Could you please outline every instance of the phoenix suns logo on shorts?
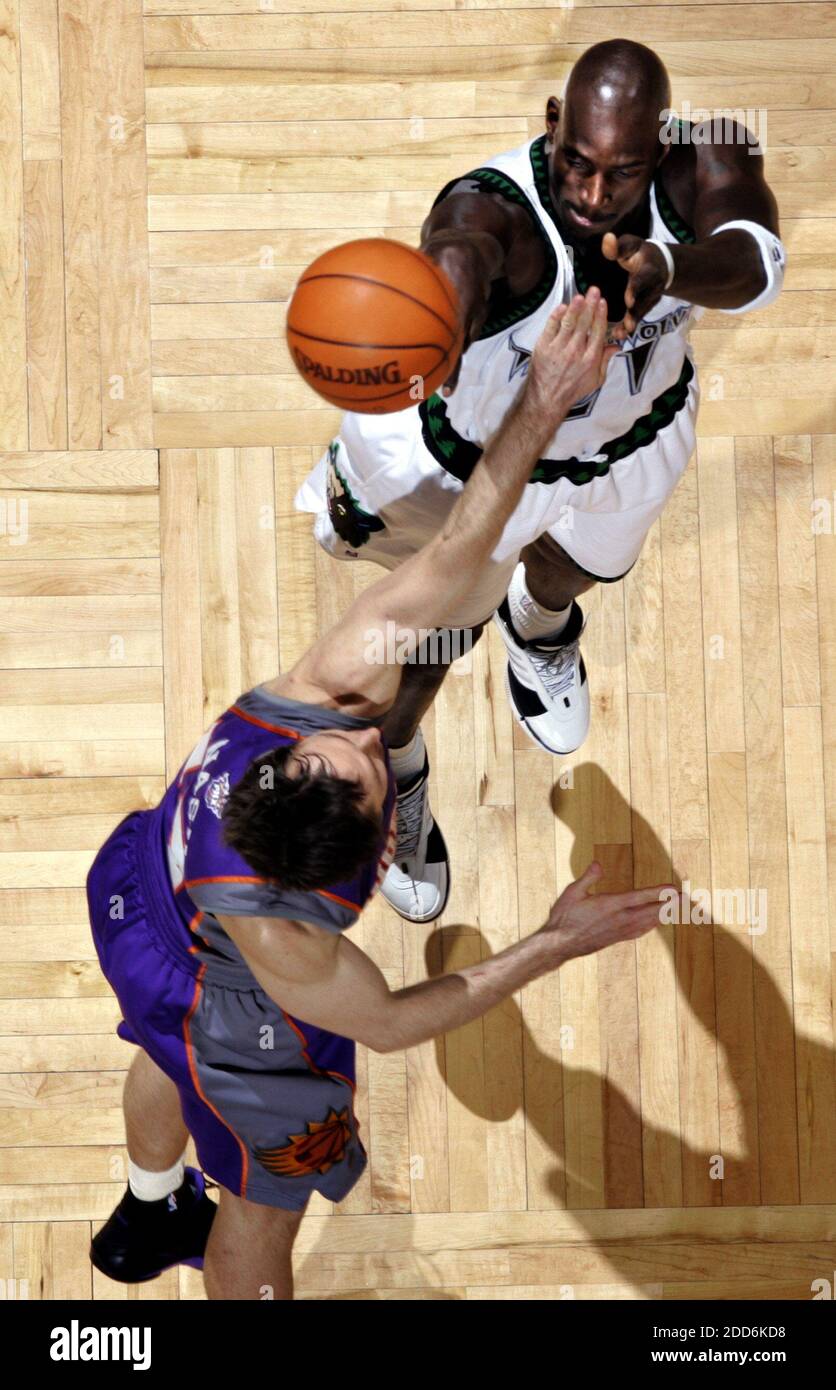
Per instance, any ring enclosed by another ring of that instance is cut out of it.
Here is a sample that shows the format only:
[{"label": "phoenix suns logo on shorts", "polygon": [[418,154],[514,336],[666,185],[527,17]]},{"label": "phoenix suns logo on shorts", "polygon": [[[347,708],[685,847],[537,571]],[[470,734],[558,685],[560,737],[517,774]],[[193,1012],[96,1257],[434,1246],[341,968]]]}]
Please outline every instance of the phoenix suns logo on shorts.
[{"label": "phoenix suns logo on shorts", "polygon": [[317,1173],[323,1174],[344,1158],[347,1146],[352,1137],[348,1111],[347,1107],[338,1113],[331,1107],[325,1121],[308,1121],[305,1133],[291,1134],[287,1143],[278,1147],[254,1149],[256,1158],[267,1170],[279,1176],[307,1176]]},{"label": "phoenix suns logo on shorts", "polygon": [[384,529],[384,523],[377,517],[361,508],[351,492],[345,478],[337,466],[338,446],[333,440],[328,449],[327,505],[331,522],[337,535],[350,546],[357,549],[367,542],[371,533]]}]

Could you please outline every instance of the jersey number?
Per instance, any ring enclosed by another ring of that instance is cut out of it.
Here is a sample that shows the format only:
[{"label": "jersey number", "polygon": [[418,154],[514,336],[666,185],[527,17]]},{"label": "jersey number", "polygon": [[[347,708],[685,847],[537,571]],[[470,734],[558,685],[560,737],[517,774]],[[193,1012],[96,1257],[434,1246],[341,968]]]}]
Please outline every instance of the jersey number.
[{"label": "jersey number", "polygon": [[[659,338],[655,338],[619,354],[619,359],[623,361],[627,371],[630,394],[634,396],[640,392]],[[603,386],[597,389],[573,405],[566,416],[567,421],[587,418],[591,415]]]}]

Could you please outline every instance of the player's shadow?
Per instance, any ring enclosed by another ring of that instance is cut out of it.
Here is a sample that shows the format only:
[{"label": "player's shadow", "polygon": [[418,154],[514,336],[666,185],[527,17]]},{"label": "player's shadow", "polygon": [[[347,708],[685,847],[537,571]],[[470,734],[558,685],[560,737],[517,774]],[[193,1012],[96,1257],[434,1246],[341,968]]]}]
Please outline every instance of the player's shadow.
[{"label": "player's shadow", "polygon": [[[752,1252],[744,1247],[732,1257],[727,1241],[703,1256],[699,1275],[687,1257],[678,1268],[664,1252],[662,1236],[616,1241],[601,1234],[612,1229],[607,1210],[832,1203],[836,1198],[832,1167],[836,1109],[833,1051],[811,1038],[795,1034],[787,1002],[753,951],[745,926],[731,931],[720,925],[688,923],[657,928],[673,958],[678,1012],[685,1007],[717,1044],[725,1078],[719,1089],[700,1091],[702,1063],[691,1058],[688,1079],[692,1094],[681,1098],[704,1128],[705,1094],[717,1112],[718,1142],[702,1150],[681,1137],[679,1102],[655,1124],[641,1113],[639,1097],[638,1031],[634,1020],[637,978],[634,942],[612,947],[599,955],[599,998],[606,997],[603,1025],[611,1030],[601,1053],[627,1078],[631,1096],[612,1076],[571,1064],[571,1049],[561,1050],[556,1021],[554,1055],[540,1046],[512,998],[501,1004],[501,1045],[490,1046],[491,1068],[446,1066],[445,1038],[436,1039],[437,1064],[460,1104],[487,1121],[508,1122],[520,1107],[520,1063],[528,1085],[524,1105],[527,1124],[557,1161],[546,1180],[555,1202],[531,1201],[532,1207],[568,1208],[620,1282],[632,1286],[751,1276]],[[575,769],[573,790],[553,794],[554,814],[576,834],[571,873],[578,878],[593,856],[580,848],[580,825],[589,823],[589,798],[624,799],[599,767],[586,763]],[[669,882],[682,889],[668,854],[644,818],[632,812],[633,846],[638,847],[644,883]],[[573,1116],[600,1130],[600,1163],[593,1174],[589,1158],[582,1167],[566,1150],[583,1141],[575,1129],[568,1145],[563,1116],[567,1099]],[[430,936],[426,953],[428,975],[455,968],[455,926]],[[632,850],[624,845],[617,870],[601,886],[612,892],[632,886]],[[799,1153],[796,1087],[803,1088],[808,1115],[815,1112],[814,1132]],[[804,1246],[819,1275],[832,1263],[832,1246]],[[682,1031],[672,1016],[673,1072],[677,1071]],[[625,971],[631,996],[620,1011],[616,991],[625,989]],[[796,1268],[793,1275],[802,1297],[809,1281]],[[770,920],[769,932],[788,931],[787,922]],[[781,1278],[779,1256],[764,1278]],[[711,886],[681,866],[693,885]],[[610,1282],[600,1276],[587,1276],[584,1282]],[[607,854],[595,851],[606,870]]]}]

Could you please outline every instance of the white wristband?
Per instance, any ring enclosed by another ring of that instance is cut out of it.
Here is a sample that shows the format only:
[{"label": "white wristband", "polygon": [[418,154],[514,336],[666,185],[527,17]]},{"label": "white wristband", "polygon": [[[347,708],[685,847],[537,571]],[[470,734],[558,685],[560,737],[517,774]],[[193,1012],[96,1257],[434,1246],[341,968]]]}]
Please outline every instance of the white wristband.
[{"label": "white wristband", "polygon": [[786,262],[786,254],[781,240],[762,225],[748,220],[732,220],[714,229],[712,236],[728,230],[742,230],[748,232],[758,244],[761,260],[766,276],[766,286],[750,303],[734,308],[720,310],[720,312],[734,314],[747,312],[767,305],[776,299],[782,287]]},{"label": "white wristband", "polygon": [[654,238],[650,238],[646,240],[655,246],[661,251],[666,263],[667,269],[667,278],[663,289],[667,290],[670,286],[674,278],[675,270],[674,263],[670,247],[666,243]]}]

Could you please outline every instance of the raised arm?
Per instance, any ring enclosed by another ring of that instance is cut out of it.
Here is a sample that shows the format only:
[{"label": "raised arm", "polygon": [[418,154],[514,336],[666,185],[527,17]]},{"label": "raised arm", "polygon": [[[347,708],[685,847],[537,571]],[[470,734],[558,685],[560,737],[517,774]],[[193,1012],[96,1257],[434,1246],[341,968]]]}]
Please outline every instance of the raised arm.
[{"label": "raised arm", "polygon": [[524,294],[542,273],[543,243],[527,212],[500,195],[475,191],[473,181],[464,176],[433,208],[421,228],[421,249],[440,265],[456,288],[464,330],[463,348],[453,371],[444,386],[444,394],[454,390],[464,352],[485,322],[492,283],[500,277],[506,278],[513,293]]},{"label": "raised arm", "polygon": [[597,388],[617,347],[606,347],[606,305],[595,287],[584,297],[576,296],[571,305],[558,307],[551,315],[534,349],[525,386],[487,447],[439,533],[419,551],[363,592],[332,630],[312,646],[290,674],[289,681],[330,692],[366,696],[376,711],[388,709],[396,697],[403,666],[378,664],[368,659],[371,637],[393,623],[400,632],[399,649],[403,658],[420,644],[423,632],[436,626],[442,606],[452,605],[471,588],[480,568],[487,562],[520,498],[537,460],[574,402]]},{"label": "raised arm", "polygon": [[281,1009],[308,1023],[362,1043],[380,1053],[408,1048],[458,1027],[479,1016],[529,982],[560,967],[567,960],[602,949],[611,944],[640,937],[660,923],[660,886],[618,894],[591,894],[602,870],[593,862],[581,878],[567,887],[555,903],[548,920],[539,930],[486,961],[392,992],[377,966],[348,938],[326,932],[323,928],[273,919],[220,917],[222,927],[237,944],[261,986]]},{"label": "raised arm", "polygon": [[369,590],[370,601],[382,616],[409,627],[431,627],[442,602],[451,605],[472,587],[475,574],[487,563],[517,505],[538,459],[575,402],[600,386],[615,348],[604,345],[607,333],[606,304],[594,287],[584,298],[577,295],[569,307],[560,306],[551,315],[533,351],[525,387],[489,443],[438,535],[378,585],[376,594]]}]

